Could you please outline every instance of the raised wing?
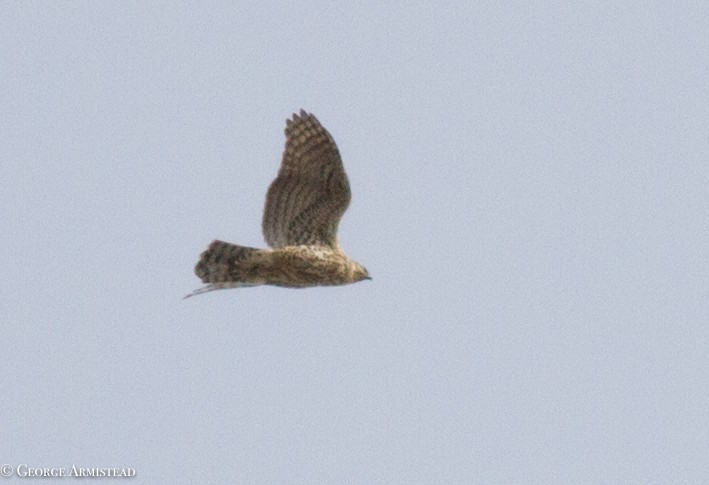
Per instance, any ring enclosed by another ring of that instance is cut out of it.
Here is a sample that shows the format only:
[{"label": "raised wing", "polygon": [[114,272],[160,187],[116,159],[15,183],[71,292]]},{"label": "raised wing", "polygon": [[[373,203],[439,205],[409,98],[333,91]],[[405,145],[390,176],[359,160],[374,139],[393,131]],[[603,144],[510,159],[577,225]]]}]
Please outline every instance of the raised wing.
[{"label": "raised wing", "polygon": [[273,247],[292,245],[322,245],[338,248],[337,230],[340,219],[348,207],[351,196],[349,184],[337,147],[332,137],[322,126],[315,116],[302,110],[286,122],[286,143],[281,166],[277,177],[270,186],[267,194],[262,226],[266,242]]}]

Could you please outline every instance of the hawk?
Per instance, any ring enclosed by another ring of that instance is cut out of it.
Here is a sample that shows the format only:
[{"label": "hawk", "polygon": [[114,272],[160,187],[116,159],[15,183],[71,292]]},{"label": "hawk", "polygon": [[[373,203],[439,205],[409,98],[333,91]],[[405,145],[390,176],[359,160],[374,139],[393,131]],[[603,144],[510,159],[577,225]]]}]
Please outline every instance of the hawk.
[{"label": "hawk", "polygon": [[302,111],[286,121],[286,142],[279,174],[268,189],[262,223],[263,234],[270,249],[251,248],[216,240],[203,252],[195,268],[195,273],[206,285],[184,298],[215,290],[248,286],[267,285],[297,288],[349,284],[371,278],[363,266],[349,258],[341,249],[337,235],[339,221],[349,205],[351,194],[348,179],[335,141],[314,115]]}]

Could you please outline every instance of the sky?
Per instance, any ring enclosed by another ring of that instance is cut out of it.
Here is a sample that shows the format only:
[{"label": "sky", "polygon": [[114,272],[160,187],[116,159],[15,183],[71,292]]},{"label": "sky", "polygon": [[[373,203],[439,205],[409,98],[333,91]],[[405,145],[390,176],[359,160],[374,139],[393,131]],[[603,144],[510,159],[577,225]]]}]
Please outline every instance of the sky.
[{"label": "sky", "polygon": [[[651,2],[32,2],[4,2],[0,14],[0,312],[0,463],[9,483],[47,483],[47,479],[21,477],[31,468],[132,468],[130,483],[377,484],[698,484],[709,478],[709,87],[709,3]],[[271,287],[234,289],[181,299],[202,284],[192,271],[199,255],[214,238],[264,248],[260,225],[265,194],[280,165],[286,118],[302,108],[315,114],[337,141],[354,194],[338,235],[347,254],[367,267],[374,280],[347,286],[296,290]]]}]

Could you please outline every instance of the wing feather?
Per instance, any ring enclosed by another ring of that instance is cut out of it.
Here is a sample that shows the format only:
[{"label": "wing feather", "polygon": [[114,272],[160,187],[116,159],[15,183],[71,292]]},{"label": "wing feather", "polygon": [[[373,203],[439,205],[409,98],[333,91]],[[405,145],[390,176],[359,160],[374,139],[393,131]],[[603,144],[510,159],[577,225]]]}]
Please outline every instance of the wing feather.
[{"label": "wing feather", "polygon": [[315,116],[302,111],[286,122],[286,143],[281,165],[277,178],[271,184],[267,194],[262,227],[266,242],[273,247],[307,244],[337,247],[337,228],[341,217],[349,205],[351,194],[348,180],[334,139],[322,126]]}]

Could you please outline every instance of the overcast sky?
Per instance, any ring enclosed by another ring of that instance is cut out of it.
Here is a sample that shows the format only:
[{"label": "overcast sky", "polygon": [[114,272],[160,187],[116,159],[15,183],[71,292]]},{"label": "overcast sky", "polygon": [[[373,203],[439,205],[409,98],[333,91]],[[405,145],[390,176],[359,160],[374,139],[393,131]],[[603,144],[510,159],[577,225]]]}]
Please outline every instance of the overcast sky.
[{"label": "overcast sky", "polygon": [[[19,467],[133,467],[138,474],[129,483],[382,484],[704,484],[709,474],[709,2],[305,2],[2,2],[0,22],[0,463],[12,466],[14,484]],[[263,248],[260,226],[265,193],[279,166],[286,118],[301,108],[314,113],[338,142],[354,195],[340,226],[340,240],[348,254],[368,268],[374,280],[343,287],[296,290],[266,287],[221,291],[181,300],[201,284],[192,271],[200,253],[213,238]]]}]

